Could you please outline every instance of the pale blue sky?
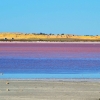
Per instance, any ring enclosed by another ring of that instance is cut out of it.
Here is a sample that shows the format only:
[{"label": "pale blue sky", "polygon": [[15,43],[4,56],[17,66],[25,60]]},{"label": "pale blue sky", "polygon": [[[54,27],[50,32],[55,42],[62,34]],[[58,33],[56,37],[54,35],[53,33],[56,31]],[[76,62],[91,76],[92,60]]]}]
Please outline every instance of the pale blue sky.
[{"label": "pale blue sky", "polygon": [[0,0],[0,32],[21,32],[30,33],[34,32],[39,33],[39,32],[48,33],[56,33],[54,34],[63,33],[74,34],[83,35],[87,35],[85,34],[92,35],[100,35],[100,0]]}]

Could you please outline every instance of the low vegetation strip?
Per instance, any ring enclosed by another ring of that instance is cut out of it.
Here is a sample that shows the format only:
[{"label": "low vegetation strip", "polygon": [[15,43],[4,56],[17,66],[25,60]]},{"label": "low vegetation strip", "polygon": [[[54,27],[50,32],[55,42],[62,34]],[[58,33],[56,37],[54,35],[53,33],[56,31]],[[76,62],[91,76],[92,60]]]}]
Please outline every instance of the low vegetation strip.
[{"label": "low vegetation strip", "polygon": [[0,41],[49,41],[53,42],[51,41],[56,42],[74,42],[75,40],[75,42],[79,41],[77,42],[82,41],[87,41],[85,42],[90,41],[96,42],[94,41],[99,42],[100,40],[100,36],[96,35],[96,36],[87,35],[83,36],[68,34],[52,34],[38,33],[28,33],[30,34],[26,33],[28,34],[24,33],[0,33]]}]

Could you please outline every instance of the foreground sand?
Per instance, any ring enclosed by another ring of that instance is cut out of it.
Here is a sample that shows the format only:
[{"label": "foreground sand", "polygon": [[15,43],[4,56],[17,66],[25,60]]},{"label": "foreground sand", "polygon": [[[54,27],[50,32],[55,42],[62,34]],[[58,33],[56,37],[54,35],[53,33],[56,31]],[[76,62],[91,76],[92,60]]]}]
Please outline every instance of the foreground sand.
[{"label": "foreground sand", "polygon": [[58,80],[0,80],[0,100],[100,100],[100,81],[74,81]]}]

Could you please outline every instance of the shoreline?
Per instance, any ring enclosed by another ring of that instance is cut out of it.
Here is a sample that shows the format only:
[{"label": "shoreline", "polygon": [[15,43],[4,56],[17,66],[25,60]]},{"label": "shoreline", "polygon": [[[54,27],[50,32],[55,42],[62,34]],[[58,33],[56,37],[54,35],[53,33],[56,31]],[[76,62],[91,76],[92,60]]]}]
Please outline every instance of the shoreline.
[{"label": "shoreline", "polygon": [[78,44],[84,44],[82,43],[87,44],[100,44],[100,42],[82,42],[84,41],[76,42],[56,42],[44,41],[30,41],[32,42],[28,41],[10,41],[12,42],[8,41],[0,41],[0,43],[49,43],[47,44],[52,43],[56,43],[54,44],[58,43],[62,43],[63,45],[63,43],[67,44],[71,43],[69,44],[73,43],[74,44],[80,43]]},{"label": "shoreline", "polygon": [[2,73],[4,74],[0,75],[0,79],[27,79],[25,80],[29,79],[27,80],[31,79],[29,80],[36,79],[45,79],[43,80],[48,79],[59,79],[57,80],[62,79],[100,79],[100,74],[99,73],[91,74],[92,73],[86,74],[41,74],[43,73],[39,74],[24,74],[18,73],[20,74],[16,73],[18,74],[8,74]]},{"label": "shoreline", "polygon": [[58,82],[56,81],[69,82],[100,82],[100,78],[94,78],[96,79],[88,78],[83,78],[77,79],[79,78],[66,79],[68,78],[64,79],[59,79],[61,78],[57,79],[54,78],[50,79],[48,78],[44,79],[41,78],[41,79],[36,78],[38,79],[11,79],[13,78],[9,79],[10,78],[6,79],[0,79],[0,81],[9,81],[7,80],[12,81],[29,81],[27,82],[32,81],[53,81]]}]

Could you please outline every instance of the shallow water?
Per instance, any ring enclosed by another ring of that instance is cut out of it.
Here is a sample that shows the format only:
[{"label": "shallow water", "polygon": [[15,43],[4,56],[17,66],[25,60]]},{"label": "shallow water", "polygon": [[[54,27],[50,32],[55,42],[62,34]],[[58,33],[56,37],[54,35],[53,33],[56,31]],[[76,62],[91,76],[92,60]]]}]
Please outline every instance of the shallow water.
[{"label": "shallow water", "polygon": [[0,78],[100,78],[100,44],[92,44],[86,43],[88,44],[72,43],[0,43],[0,73],[3,73],[3,75],[0,75]]}]

